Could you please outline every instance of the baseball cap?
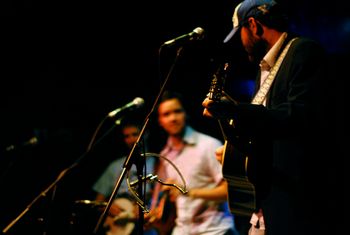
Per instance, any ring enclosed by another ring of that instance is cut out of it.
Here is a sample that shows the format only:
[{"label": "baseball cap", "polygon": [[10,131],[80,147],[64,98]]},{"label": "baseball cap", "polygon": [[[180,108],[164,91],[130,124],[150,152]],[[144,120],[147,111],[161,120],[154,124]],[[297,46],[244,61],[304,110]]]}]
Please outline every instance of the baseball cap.
[{"label": "baseball cap", "polygon": [[269,8],[276,4],[277,3],[273,0],[244,0],[235,7],[234,13],[232,19],[233,24],[233,28],[230,32],[226,37],[223,42],[226,43],[232,39],[232,38],[240,28],[247,20],[249,17],[256,16],[267,13]]}]

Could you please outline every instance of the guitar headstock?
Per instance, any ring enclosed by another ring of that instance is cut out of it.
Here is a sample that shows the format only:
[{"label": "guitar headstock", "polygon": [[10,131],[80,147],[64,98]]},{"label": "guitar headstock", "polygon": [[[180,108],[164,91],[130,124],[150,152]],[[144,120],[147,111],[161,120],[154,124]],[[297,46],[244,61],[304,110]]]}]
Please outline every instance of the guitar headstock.
[{"label": "guitar headstock", "polygon": [[222,69],[221,66],[213,75],[213,76],[209,90],[208,98],[215,101],[219,101],[221,99],[225,83],[227,72],[229,65],[228,63],[225,63]]}]

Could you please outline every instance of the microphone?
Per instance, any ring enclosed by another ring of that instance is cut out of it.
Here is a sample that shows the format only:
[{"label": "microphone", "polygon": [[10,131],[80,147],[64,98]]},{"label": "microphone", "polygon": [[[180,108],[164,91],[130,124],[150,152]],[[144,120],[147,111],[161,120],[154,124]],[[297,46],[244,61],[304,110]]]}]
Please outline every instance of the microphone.
[{"label": "microphone", "polygon": [[168,46],[178,43],[176,42],[189,41],[198,40],[203,39],[204,35],[204,31],[203,28],[199,27],[197,27],[191,32],[187,34],[185,34],[171,40],[164,42],[162,46],[166,45]]},{"label": "microphone", "polygon": [[28,146],[34,146],[38,144],[38,138],[35,136],[32,137],[26,141],[18,145],[16,145],[12,144],[8,146],[5,148],[7,152],[17,149]]},{"label": "microphone", "polygon": [[118,108],[108,113],[109,118],[110,117],[113,117],[117,115],[119,112],[129,109],[137,108],[141,107],[144,103],[144,99],[139,97],[136,97],[134,100],[128,103],[122,107],[120,108]]},{"label": "microphone", "polygon": [[[141,178],[142,182],[148,180],[153,181],[158,179],[158,176],[156,175],[148,174],[147,176],[143,177],[142,176],[142,180]],[[130,187],[134,187],[137,183],[138,185],[139,180],[136,180],[130,183]]]}]

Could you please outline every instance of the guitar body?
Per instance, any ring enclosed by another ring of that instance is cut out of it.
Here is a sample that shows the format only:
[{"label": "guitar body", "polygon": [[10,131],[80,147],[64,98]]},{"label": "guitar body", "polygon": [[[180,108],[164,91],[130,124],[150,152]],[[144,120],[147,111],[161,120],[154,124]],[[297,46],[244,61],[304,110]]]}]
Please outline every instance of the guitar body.
[{"label": "guitar body", "polygon": [[231,212],[236,215],[243,216],[248,216],[250,217],[256,208],[255,187],[253,183],[249,180],[248,173],[249,166],[251,159],[247,156],[238,151],[227,139],[224,145],[224,149],[222,161],[222,169],[224,177],[228,183],[228,201]]},{"label": "guitar body", "polygon": [[[99,230],[97,234],[102,235],[131,235],[135,233],[135,229],[138,219],[136,214],[137,208],[137,204],[132,200],[128,198],[124,197],[119,197],[114,199],[110,208],[103,223],[103,227]],[[91,234],[92,229],[93,230],[96,223],[107,205],[107,202],[100,200],[93,201],[89,200],[77,200],[75,204],[79,210],[74,212],[72,215],[72,221],[69,223],[74,226],[72,228],[74,234]]]},{"label": "guitar body", "polygon": [[[135,234],[136,230],[136,223],[138,222],[138,218],[135,212],[138,208],[136,203],[129,199],[125,198],[116,198],[113,202],[121,211],[116,215],[107,215],[104,225],[106,234],[111,235],[131,235]],[[176,211],[174,203],[170,201],[167,192],[162,192],[158,202],[157,207],[148,214],[144,214],[144,229],[145,231],[153,229],[157,230],[157,235],[170,235],[174,226],[175,226]]]},{"label": "guitar body", "polygon": [[127,198],[117,198],[113,200],[113,202],[114,206],[119,208],[120,212],[116,215],[107,215],[106,220],[105,218],[104,226],[106,229],[106,234],[111,235],[131,235],[134,231],[136,225],[137,219],[135,212],[137,208],[136,203],[131,200]]},{"label": "guitar body", "polygon": [[[249,146],[249,141],[242,140],[236,135],[234,128],[234,120],[218,120],[221,130],[225,140],[222,161],[222,167],[223,175],[228,184],[228,201],[231,213],[241,216],[248,216],[250,217],[256,208],[256,199],[255,186],[250,180],[249,174],[253,173],[250,166],[252,159],[238,150],[243,148],[243,146]],[[236,102],[224,92],[223,88],[225,81],[226,71],[229,64],[225,64],[223,71],[218,71],[214,74],[208,96],[210,100],[219,101],[224,93],[229,100]]]}]

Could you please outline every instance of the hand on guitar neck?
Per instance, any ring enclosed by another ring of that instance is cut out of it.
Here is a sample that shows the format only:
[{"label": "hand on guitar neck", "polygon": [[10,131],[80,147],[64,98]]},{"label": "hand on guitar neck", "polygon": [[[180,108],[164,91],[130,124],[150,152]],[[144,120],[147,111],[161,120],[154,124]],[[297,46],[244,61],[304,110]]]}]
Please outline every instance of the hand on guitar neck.
[{"label": "hand on guitar neck", "polygon": [[238,102],[235,100],[224,91],[224,87],[226,80],[228,66],[227,62],[222,69],[219,68],[217,72],[213,74],[213,78],[210,87],[209,92],[206,98],[202,103],[202,105],[204,108],[203,115],[211,118],[222,119],[231,119],[234,115],[236,106],[238,105]]},{"label": "hand on guitar neck", "polygon": [[224,145],[218,148],[215,153],[216,158],[222,165],[223,174],[228,184],[228,201],[232,213],[236,215],[250,216],[254,212],[256,207],[255,196],[255,187],[248,177],[248,166],[251,162],[247,155],[241,150],[246,150],[251,143],[249,139],[243,138],[237,133],[236,124],[234,121],[238,107],[238,102],[233,99],[227,94],[224,91],[224,86],[227,73],[228,64],[225,64],[223,71],[219,70],[213,76],[208,95],[202,103],[204,109],[203,114],[204,116],[217,119],[225,142]]}]

